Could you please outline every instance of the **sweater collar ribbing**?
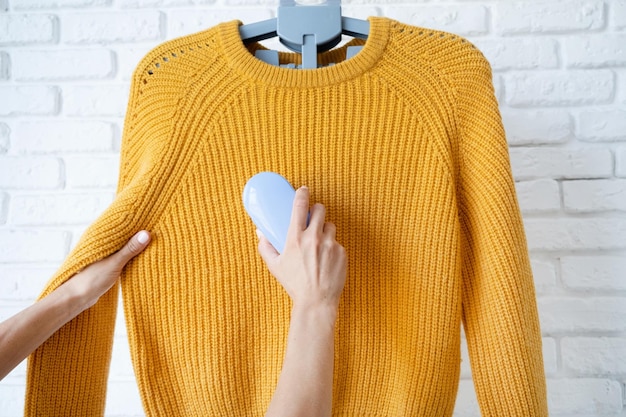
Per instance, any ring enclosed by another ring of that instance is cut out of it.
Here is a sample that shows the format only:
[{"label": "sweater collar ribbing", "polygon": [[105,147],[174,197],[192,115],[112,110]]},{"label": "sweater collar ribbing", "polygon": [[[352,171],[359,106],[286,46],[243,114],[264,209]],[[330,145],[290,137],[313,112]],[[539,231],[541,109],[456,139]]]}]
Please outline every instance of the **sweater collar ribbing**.
[{"label": "sweater collar ribbing", "polygon": [[[322,63],[335,62],[345,57],[345,50],[348,46],[363,44],[363,48],[353,57],[333,65],[315,69],[294,69],[279,67],[266,63],[256,58],[253,54],[256,49],[263,48],[259,43],[254,43],[246,47],[241,40],[238,27],[244,23],[238,20],[222,23],[219,28],[219,34],[221,42],[221,52],[231,67],[244,76],[260,82],[278,86],[307,88],[333,84],[357,77],[371,68],[381,59],[389,38],[390,20],[386,18],[372,16],[368,18],[370,25],[370,32],[366,41],[354,39],[343,46],[318,55],[318,61]],[[299,54],[281,51],[281,62],[299,62]]]}]

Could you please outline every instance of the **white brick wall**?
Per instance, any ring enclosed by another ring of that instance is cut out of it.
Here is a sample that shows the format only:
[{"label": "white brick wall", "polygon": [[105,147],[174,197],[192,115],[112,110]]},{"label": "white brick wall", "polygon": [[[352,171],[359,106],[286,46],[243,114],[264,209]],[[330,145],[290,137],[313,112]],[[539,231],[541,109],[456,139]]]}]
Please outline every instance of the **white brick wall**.
[{"label": "white brick wall", "polygon": [[505,75],[506,89],[506,104],[515,107],[569,106],[603,104],[610,103],[614,96],[615,88],[615,75],[613,71],[604,69],[597,70],[581,70],[575,71],[567,70],[511,72]]},{"label": "white brick wall", "polygon": [[48,14],[11,14],[0,15],[0,46],[28,45],[29,44],[49,44],[55,42],[55,29],[58,25],[58,20],[56,16]]},{"label": "white brick wall", "polygon": [[9,80],[0,85],[0,116],[18,116],[22,115],[43,116],[51,116],[58,113],[59,91],[58,87],[43,85],[24,85],[12,83]]},{"label": "white brick wall", "polygon": [[[540,310],[551,416],[562,417],[626,417],[626,133],[626,0],[537,0],[515,1],[471,0],[344,0],[344,14],[361,18],[376,14],[469,37],[493,64],[495,86],[506,128],[519,202],[525,222]],[[168,39],[208,28],[218,22],[237,18],[249,23],[272,17],[279,0],[0,0],[0,321],[31,303],[82,233],[114,197],[119,167],[119,145],[131,74],[139,59],[150,49]],[[131,368],[122,315],[118,316],[106,416],[142,416],[142,409]],[[22,415],[25,367],[23,363],[0,383],[0,417]],[[462,377],[455,416],[480,416],[472,385],[467,348],[463,342]]]},{"label": "white brick wall", "polygon": [[113,58],[110,51],[103,49],[69,49],[61,51],[42,50],[14,51],[11,56],[11,67],[16,81],[33,81],[99,79],[111,78],[113,71]]},{"label": "white brick wall", "polygon": [[562,282],[565,287],[573,290],[592,291],[596,290],[615,291],[621,291],[626,290],[626,280],[622,278],[625,270],[626,272],[626,257],[603,255],[573,255],[571,256],[563,256],[560,260]]}]

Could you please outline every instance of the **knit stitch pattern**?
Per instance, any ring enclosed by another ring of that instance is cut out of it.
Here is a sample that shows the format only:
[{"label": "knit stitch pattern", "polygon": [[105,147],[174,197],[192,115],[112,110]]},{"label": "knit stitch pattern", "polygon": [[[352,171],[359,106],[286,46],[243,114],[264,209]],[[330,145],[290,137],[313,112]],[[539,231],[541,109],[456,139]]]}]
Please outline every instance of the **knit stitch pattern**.
[{"label": "knit stitch pattern", "polygon": [[[312,201],[326,204],[328,220],[337,225],[337,239],[348,253],[348,274],[336,324],[333,416],[452,416],[459,381],[461,329],[464,325],[477,396],[483,416],[547,416],[540,329],[527,246],[509,162],[508,149],[493,88],[490,66],[480,51],[463,38],[448,33],[407,25],[383,17],[370,17],[370,37],[317,56],[323,67],[312,70],[282,68],[261,62],[252,55],[261,44],[243,45],[238,34],[239,21],[225,22],[200,33],[169,41],[151,51],[135,69],[124,127],[118,188],[115,200],[88,229],[44,289],[42,298],[84,267],[119,250],[140,228],[151,231],[154,241],[125,267],[120,280],[132,360],[146,416],[262,416],[271,400],[284,358],[291,306],[289,297],[268,271],[257,252],[257,237],[240,199],[246,181],[261,170],[281,173],[295,186],[308,185]],[[29,358],[25,416],[95,416],[103,414],[119,286],[115,286],[91,308],[63,327]],[[365,45],[357,55],[345,61],[346,46]],[[280,63],[298,63],[299,55],[280,52]]]}]

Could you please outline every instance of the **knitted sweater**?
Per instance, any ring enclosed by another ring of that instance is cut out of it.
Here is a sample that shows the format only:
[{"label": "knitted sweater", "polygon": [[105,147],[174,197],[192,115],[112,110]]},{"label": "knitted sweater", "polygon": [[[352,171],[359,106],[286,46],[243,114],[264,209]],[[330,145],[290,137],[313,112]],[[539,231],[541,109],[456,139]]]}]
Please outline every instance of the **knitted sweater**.
[{"label": "knitted sweater", "polygon": [[[132,362],[147,416],[263,416],[278,380],[285,351],[290,315],[290,299],[257,255],[257,236],[240,200],[246,180],[260,171],[275,171],[286,177],[295,186],[308,185],[312,200],[327,206],[327,220],[337,224],[337,239],[348,253],[348,274],[336,324],[333,411],[334,416],[452,416],[460,375],[461,325],[465,330],[476,391],[483,416],[547,416],[541,343],[532,274],[508,156],[508,150],[493,89],[490,66],[479,50],[459,36],[403,24],[386,18],[372,17],[369,38],[348,43],[365,45],[357,55],[345,61],[345,46],[318,56],[320,64],[337,63],[310,71],[269,65],[252,56],[259,44],[245,47],[238,36],[239,21],[225,22],[205,31],[161,44],[144,58],[134,73],[123,135],[118,192],[113,202],[85,233],[43,291],[44,297],[82,268],[119,250],[137,230],[146,229],[153,233],[153,243],[123,269],[121,284]],[[119,286],[114,287],[94,306],[63,327],[29,358],[26,416],[94,416],[103,414]],[[281,52],[281,62],[295,62],[299,56]]]}]

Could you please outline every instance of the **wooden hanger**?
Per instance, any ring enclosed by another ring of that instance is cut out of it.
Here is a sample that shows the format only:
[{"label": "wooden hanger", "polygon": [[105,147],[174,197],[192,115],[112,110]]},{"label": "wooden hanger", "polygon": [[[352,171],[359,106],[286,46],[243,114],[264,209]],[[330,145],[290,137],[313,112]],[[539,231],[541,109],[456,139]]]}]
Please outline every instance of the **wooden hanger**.
[{"label": "wooden hanger", "polygon": [[[341,0],[280,0],[277,18],[240,26],[239,30],[242,41],[246,44],[272,38],[278,36],[281,43],[294,52],[302,54],[302,68],[308,69],[317,68],[317,54],[331,49],[339,43],[342,35],[346,35],[366,40],[369,33],[369,21],[341,16]],[[278,51],[257,50],[256,56],[268,63],[278,65]],[[348,48],[346,60],[356,54],[363,46],[354,46]]]}]

